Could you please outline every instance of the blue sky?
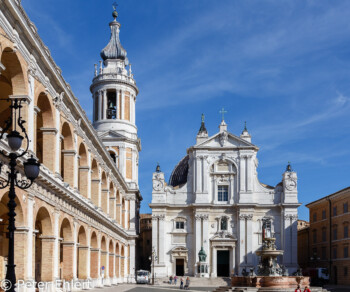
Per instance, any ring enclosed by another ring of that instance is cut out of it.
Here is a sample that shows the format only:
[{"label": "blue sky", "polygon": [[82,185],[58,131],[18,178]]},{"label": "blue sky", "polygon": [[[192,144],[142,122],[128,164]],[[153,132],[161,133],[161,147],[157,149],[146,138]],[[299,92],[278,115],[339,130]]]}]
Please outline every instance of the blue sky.
[{"label": "blue sky", "polygon": [[[186,153],[186,149],[193,144],[200,125],[201,113],[206,114],[206,125],[210,135],[216,134],[221,117],[219,111],[222,106],[228,111],[225,117],[229,131],[237,135],[241,133],[245,120],[252,137],[253,143],[260,147],[258,175],[261,182],[275,186],[280,181],[287,162],[291,161],[298,174],[299,201],[307,203],[348,186],[350,173],[350,1],[301,1],[167,0],[120,0],[118,8],[122,44],[127,51],[140,92],[137,101],[137,124],[143,147],[140,157],[140,188],[144,199],[141,212],[150,212],[148,205],[151,199],[152,186],[151,178],[158,160],[168,180],[173,168]],[[79,0],[22,0],[22,4],[57,63],[62,68],[64,77],[91,119],[92,102],[89,90],[94,70],[94,64],[100,60],[99,52],[108,42],[110,33],[108,24],[111,20],[112,1]],[[308,209],[302,205],[299,210],[299,218],[308,220]]]}]

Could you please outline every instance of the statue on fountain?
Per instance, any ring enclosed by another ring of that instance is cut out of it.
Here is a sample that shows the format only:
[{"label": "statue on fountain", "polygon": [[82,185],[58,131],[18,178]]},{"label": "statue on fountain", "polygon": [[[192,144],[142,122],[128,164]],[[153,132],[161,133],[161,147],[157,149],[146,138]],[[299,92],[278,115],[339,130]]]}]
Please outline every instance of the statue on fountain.
[{"label": "statue on fountain", "polygon": [[272,223],[270,218],[263,218],[262,232],[263,240],[262,246],[262,250],[256,252],[260,257],[260,262],[258,266],[258,275],[265,276],[282,276],[283,272],[283,268],[277,263],[277,256],[283,255],[283,251],[278,250],[275,243],[276,239],[272,236]]}]

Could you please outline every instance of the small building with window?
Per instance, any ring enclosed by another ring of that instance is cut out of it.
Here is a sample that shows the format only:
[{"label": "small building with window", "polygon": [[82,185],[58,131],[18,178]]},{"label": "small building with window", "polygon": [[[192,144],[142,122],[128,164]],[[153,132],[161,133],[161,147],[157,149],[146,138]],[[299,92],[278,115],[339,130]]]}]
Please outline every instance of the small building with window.
[{"label": "small building with window", "polygon": [[297,175],[291,168],[290,163],[282,176],[282,180],[274,187],[262,183],[258,180],[257,173],[258,160],[257,155],[259,148],[251,142],[251,136],[245,126],[241,135],[237,136],[228,132],[226,123],[222,120],[218,133],[210,137],[207,132],[203,118],[196,140],[196,144],[187,149],[187,153],[175,167],[166,184],[165,175],[158,166],[153,176],[152,207],[152,247],[156,256],[153,266],[156,278],[174,275],[181,276],[185,275],[203,277],[223,277],[235,274],[241,275],[243,269],[255,268],[259,262],[259,257],[254,253],[262,247],[262,222],[269,217],[272,235],[276,239],[277,248],[286,251],[279,259],[279,263],[287,268],[291,274],[297,269],[297,211],[299,204],[297,194]]}]

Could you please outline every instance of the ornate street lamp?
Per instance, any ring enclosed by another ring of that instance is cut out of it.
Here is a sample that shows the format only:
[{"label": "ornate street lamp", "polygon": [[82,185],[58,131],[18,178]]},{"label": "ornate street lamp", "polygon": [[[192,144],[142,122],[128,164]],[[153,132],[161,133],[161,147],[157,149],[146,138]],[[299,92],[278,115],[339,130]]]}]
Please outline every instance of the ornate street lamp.
[{"label": "ornate street lamp", "polygon": [[[22,119],[21,114],[22,103],[26,99],[13,99],[10,106],[11,115],[5,123],[5,126],[2,130],[0,136],[0,140],[6,136],[7,141],[11,151],[8,155],[1,149],[0,154],[9,160],[9,165],[10,171],[7,172],[8,178],[4,179],[0,178],[0,189],[3,189],[9,186],[9,201],[7,205],[9,209],[8,215],[9,219],[8,229],[9,231],[9,238],[8,259],[6,277],[8,289],[5,291],[14,292],[15,290],[16,280],[14,258],[14,245],[15,219],[16,214],[15,212],[16,204],[15,200],[16,196],[15,189],[15,185],[21,189],[26,189],[30,187],[35,179],[38,177],[40,169],[40,164],[32,155],[24,164],[24,172],[27,178],[28,179],[18,179],[17,177],[19,172],[16,169],[18,158],[22,157],[28,153],[29,139],[24,126],[25,121]],[[26,149],[18,153],[22,145],[23,139],[26,139]],[[17,126],[25,136],[24,138],[17,130],[16,132]],[[0,175],[1,173],[2,164],[0,161]],[[9,101],[11,99],[0,99]]]}]

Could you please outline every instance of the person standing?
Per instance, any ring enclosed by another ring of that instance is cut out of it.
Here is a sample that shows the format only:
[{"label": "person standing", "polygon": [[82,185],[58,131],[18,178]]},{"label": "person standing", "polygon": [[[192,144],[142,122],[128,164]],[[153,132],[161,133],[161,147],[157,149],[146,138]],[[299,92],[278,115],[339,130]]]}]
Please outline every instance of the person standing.
[{"label": "person standing", "polygon": [[300,289],[300,285],[299,284],[295,290],[295,292],[302,292],[301,287]]},{"label": "person standing", "polygon": [[183,286],[183,278],[181,278],[180,281],[180,289],[181,289],[185,288]]},{"label": "person standing", "polygon": [[189,290],[190,280],[188,276],[186,279],[185,288],[185,290]]},{"label": "person standing", "polygon": [[173,278],[172,275],[169,277],[169,283],[171,286]]},{"label": "person standing", "polygon": [[177,285],[177,278],[178,278],[175,274],[174,279],[174,285]]},{"label": "person standing", "polygon": [[304,292],[311,292],[311,290],[307,287],[309,286],[305,286]]}]

